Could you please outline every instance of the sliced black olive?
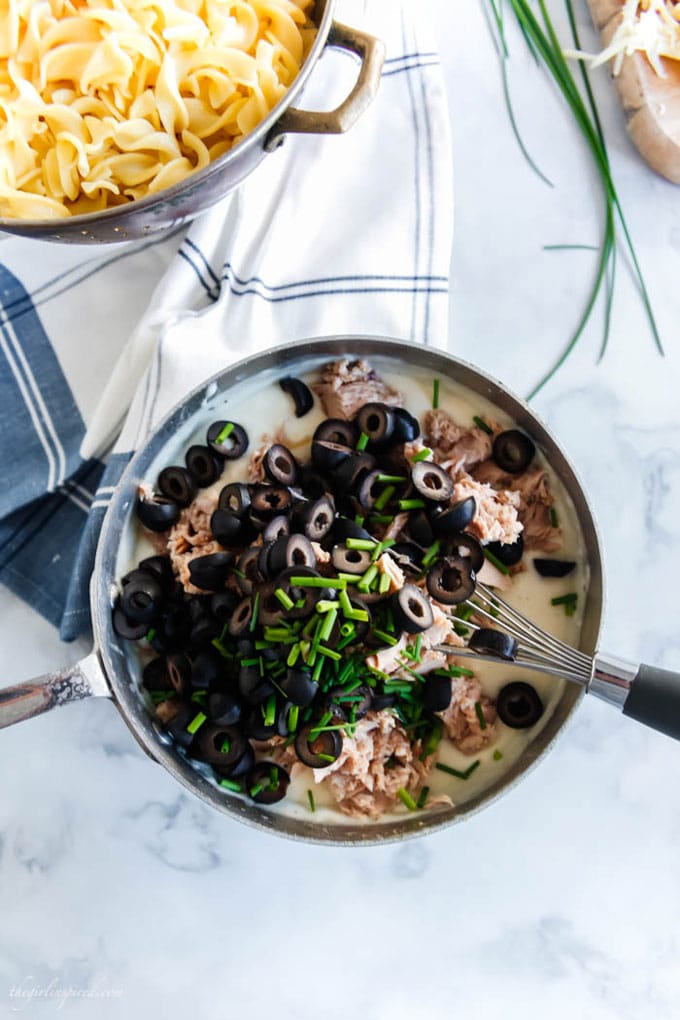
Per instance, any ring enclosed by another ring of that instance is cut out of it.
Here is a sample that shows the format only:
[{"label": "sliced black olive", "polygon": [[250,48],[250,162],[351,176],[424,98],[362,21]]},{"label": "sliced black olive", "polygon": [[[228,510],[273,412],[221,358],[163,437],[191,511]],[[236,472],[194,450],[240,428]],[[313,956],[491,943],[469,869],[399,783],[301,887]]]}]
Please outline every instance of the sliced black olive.
[{"label": "sliced black olive", "polygon": [[247,744],[245,736],[241,729],[233,725],[227,726],[218,725],[207,722],[199,730],[197,736],[197,752],[204,761],[224,768],[236,764],[244,754]]},{"label": "sliced black olive", "polygon": [[518,652],[518,642],[509,634],[490,628],[480,628],[469,638],[468,647],[475,652],[492,656],[508,661],[514,661]]},{"label": "sliced black olive", "polygon": [[363,575],[371,564],[371,552],[367,550],[348,549],[343,545],[335,545],[331,552],[331,560],[334,567],[338,572],[359,575]]},{"label": "sliced black olive", "polygon": [[238,681],[238,690],[243,699],[250,704],[256,705],[261,703],[275,693],[275,689],[266,677],[261,676],[258,665],[246,666],[242,665],[239,672]]},{"label": "sliced black olive", "polygon": [[223,546],[228,547],[237,545],[245,539],[247,533],[243,519],[230,510],[218,509],[213,512],[210,521],[210,529],[215,540]]},{"label": "sliced black olive", "polygon": [[203,611],[195,620],[192,624],[189,635],[189,645],[192,650],[201,650],[221,634],[222,626],[208,611]]},{"label": "sliced black olive", "polygon": [[286,487],[294,486],[298,478],[298,464],[290,450],[282,444],[272,444],[265,453],[262,463],[266,475],[273,483]]},{"label": "sliced black olive", "polygon": [[304,535],[297,534],[289,536],[286,541],[284,563],[281,569],[303,567],[315,568],[317,563],[316,555],[309,539]]},{"label": "sliced black olive", "polygon": [[175,580],[170,559],[168,555],[154,555],[143,559],[139,562],[138,569],[152,574],[158,579],[166,593],[171,592],[175,584]]},{"label": "sliced black olive", "polygon": [[447,556],[440,559],[428,571],[426,582],[428,591],[435,600],[446,605],[455,605],[465,601],[474,593],[476,585],[476,577],[469,564],[469,560],[464,558]]},{"label": "sliced black olive", "polygon": [[467,533],[463,533],[454,536],[445,542],[445,549],[446,555],[462,558],[469,562],[469,567],[474,573],[478,573],[484,564],[485,558],[482,546],[475,537]]},{"label": "sliced black olive", "polygon": [[294,498],[298,500],[302,497],[302,500],[307,499],[315,500],[321,497],[329,491],[330,487],[327,481],[314,469],[313,465],[303,465],[300,469],[297,488],[293,490]]},{"label": "sliced black olive", "polygon": [[253,604],[250,596],[247,596],[239,602],[232,614],[229,624],[229,632],[231,636],[238,637],[248,632],[252,618],[253,610]]},{"label": "sliced black olive", "polygon": [[375,402],[370,402],[362,406],[355,417],[355,421],[361,433],[368,437],[368,449],[379,449],[389,444],[394,437],[396,417],[393,409],[383,403]]},{"label": "sliced black olive", "polygon": [[453,481],[449,474],[438,465],[430,462],[420,461],[413,465],[411,473],[412,484],[420,496],[433,502],[439,503],[448,501],[453,493]]},{"label": "sliced black olive", "polygon": [[227,778],[236,779],[243,776],[252,769],[255,763],[255,753],[250,743],[246,741],[244,753],[238,761],[232,766],[225,766],[222,764],[215,764],[213,768],[218,778]]},{"label": "sliced black olive", "polygon": [[297,706],[306,707],[311,703],[318,690],[318,683],[312,679],[310,673],[305,670],[296,668],[288,668],[286,675],[280,682],[280,686],[290,701]]},{"label": "sliced black olive", "polygon": [[196,587],[209,591],[216,591],[224,586],[230,570],[234,563],[234,555],[230,552],[217,552],[194,558],[189,561],[190,582]]},{"label": "sliced black olive", "polygon": [[152,499],[145,499],[139,496],[135,504],[135,511],[139,520],[144,527],[153,532],[159,533],[167,530],[177,522],[181,512],[180,507],[175,501],[156,496]]},{"label": "sliced black olive", "polygon": [[324,441],[340,445],[345,447],[354,448],[359,437],[359,430],[357,426],[354,422],[342,419],[329,418],[321,422],[317,427],[313,435],[313,441]]},{"label": "sliced black olive", "polygon": [[251,503],[251,496],[249,488],[245,483],[230,483],[221,490],[218,500],[218,505],[219,509],[228,510],[242,518],[249,511]]},{"label": "sliced black olive", "polygon": [[372,706],[374,711],[381,711],[385,709],[393,707],[397,701],[397,695],[385,692],[381,685],[376,690],[373,695],[373,701]]},{"label": "sliced black olive", "polygon": [[245,785],[247,791],[254,802],[267,805],[275,803],[284,798],[290,781],[288,773],[280,766],[271,762],[263,761],[258,763],[247,773]]},{"label": "sliced black olive", "polygon": [[399,566],[404,572],[412,574],[420,574],[422,567],[422,562],[424,554],[424,550],[418,545],[412,542],[404,542],[398,542],[389,549],[389,553],[396,561]]},{"label": "sliced black olive", "polygon": [[248,449],[249,441],[247,433],[239,424],[224,420],[215,422],[207,430],[207,444],[214,452],[224,459],[233,460],[242,456]]},{"label": "sliced black olive", "polygon": [[523,681],[513,681],[504,686],[499,692],[496,706],[498,715],[502,722],[513,729],[524,729],[533,726],[541,717],[543,713],[543,705],[538,694],[533,686]]},{"label": "sliced black olive", "polygon": [[564,561],[555,559],[541,558],[534,558],[533,563],[535,568],[540,575],[544,577],[559,578],[565,577],[575,569],[576,565],[576,561]]},{"label": "sliced black olive", "polygon": [[489,542],[486,546],[489,552],[503,564],[508,567],[516,565],[522,558],[524,547],[524,543],[523,536],[520,534],[514,543]]},{"label": "sliced black olive", "polygon": [[192,664],[187,655],[182,652],[178,652],[168,655],[166,662],[169,677],[171,685],[180,697],[189,697],[192,692]]},{"label": "sliced black olive", "polygon": [[269,522],[263,532],[263,541],[266,543],[273,543],[278,539],[290,535],[290,523],[288,518],[284,515],[278,515]]},{"label": "sliced black olive", "polygon": [[259,484],[253,489],[250,512],[251,518],[255,524],[261,523],[263,527],[274,517],[288,511],[292,504],[292,496],[288,489],[279,485],[273,485]]},{"label": "sliced black olive", "polygon": [[501,469],[512,474],[519,474],[526,470],[532,462],[536,451],[534,443],[527,435],[515,429],[511,429],[498,434],[493,441],[492,459]]},{"label": "sliced black olive", "polygon": [[153,626],[156,633],[152,641],[152,646],[163,653],[181,649],[188,642],[191,626],[191,621],[183,605],[170,606],[165,610],[159,620],[155,621]]},{"label": "sliced black olive", "polygon": [[166,663],[164,657],[156,657],[147,663],[143,671],[142,678],[142,684],[147,691],[157,691],[168,690],[171,686]]},{"label": "sliced black olive", "polygon": [[321,472],[330,476],[347,458],[352,456],[353,450],[348,447],[322,440],[317,440],[312,443],[311,450],[312,461],[315,467]]},{"label": "sliced black olive", "polygon": [[217,459],[210,449],[206,446],[200,445],[192,445],[185,454],[185,464],[197,486],[203,488],[210,486],[222,473],[223,466],[221,461]]},{"label": "sliced black olive", "polygon": [[378,469],[367,474],[361,482],[358,492],[358,499],[360,504],[363,509],[369,510],[373,508],[377,499],[383,493],[385,486],[378,480],[382,472]]},{"label": "sliced black olive", "polygon": [[261,547],[255,546],[250,546],[242,552],[237,561],[237,569],[236,578],[238,586],[244,594],[250,594],[254,591],[254,586],[262,582],[263,579],[259,572],[258,564]]},{"label": "sliced black olive", "polygon": [[437,537],[445,537],[462,532],[472,521],[476,512],[476,501],[474,497],[470,496],[453,504],[442,512],[432,516],[432,524],[434,532]]},{"label": "sliced black olive", "polygon": [[192,501],[196,493],[196,485],[190,473],[185,467],[170,466],[160,472],[157,483],[159,489],[165,497],[172,500],[180,506],[185,507]]},{"label": "sliced black olive", "polygon": [[412,442],[417,439],[420,434],[420,426],[418,420],[404,408],[395,406],[392,410],[395,416],[395,422],[394,437],[397,442],[402,443],[407,443]]},{"label": "sliced black olive", "polygon": [[374,706],[372,690],[366,684],[361,684],[350,692],[338,687],[331,688],[326,697],[326,709],[336,711],[339,707],[348,719],[361,720]]},{"label": "sliced black olive", "polygon": [[392,604],[394,621],[398,629],[411,634],[424,631],[430,627],[434,621],[433,609],[429,600],[423,591],[411,583],[407,583],[392,596]]},{"label": "sliced black olive", "polygon": [[294,607],[286,613],[287,620],[300,619],[308,616],[314,611],[317,601],[333,599],[338,595],[333,589],[303,586],[294,586],[290,584],[292,577],[307,577],[320,578],[318,571],[309,567],[302,566],[286,567],[277,578],[277,582],[287,593],[294,603]]},{"label": "sliced black olive", "polygon": [[298,731],[294,744],[296,753],[302,763],[312,768],[325,768],[339,757],[343,746],[343,740],[339,730],[325,730],[317,734],[314,733],[314,724],[308,724]]},{"label": "sliced black olive", "polygon": [[[284,616],[285,611],[283,606],[277,597],[276,592],[281,586],[278,581],[274,581],[259,587],[259,596],[258,623],[264,626],[274,626],[280,623]],[[285,585],[283,588],[285,592]]]},{"label": "sliced black olive", "polygon": [[194,690],[205,690],[218,684],[224,672],[223,659],[214,649],[207,649],[197,653],[193,658],[192,663],[191,685]]},{"label": "sliced black olive", "polygon": [[214,691],[208,696],[207,703],[207,713],[210,720],[217,725],[222,726],[231,726],[240,721],[242,710],[241,702],[229,691]]},{"label": "sliced black olive", "polygon": [[[286,737],[293,732],[297,723],[298,710],[296,705],[289,699],[277,706],[275,721],[274,725],[277,734],[282,737]],[[293,718],[291,720],[291,714],[293,714]]]},{"label": "sliced black olive", "polygon": [[432,523],[427,514],[422,510],[409,513],[407,528],[409,536],[413,539],[414,542],[426,549],[432,545],[435,539]]},{"label": "sliced black olive", "polygon": [[120,637],[129,640],[138,640],[144,637],[148,630],[149,625],[145,623],[133,622],[128,620],[120,606],[116,605],[113,610],[112,618],[113,628],[116,634]]},{"label": "sliced black olive", "polygon": [[335,470],[332,477],[335,492],[347,493],[356,492],[364,476],[374,469],[376,462],[375,458],[369,453],[354,450]]},{"label": "sliced black olive", "polygon": [[308,386],[301,380],[294,377],[288,376],[279,380],[279,387],[286,393],[292,397],[295,407],[295,415],[299,418],[304,416],[312,409],[314,402],[314,397]]},{"label": "sliced black olive", "polygon": [[303,526],[306,537],[311,541],[319,542],[331,531],[335,518],[335,507],[329,496],[324,496],[315,501],[305,504],[299,512],[298,519]]},{"label": "sliced black olive", "polygon": [[354,520],[345,516],[336,517],[333,525],[332,534],[336,541],[341,542],[345,542],[347,538],[358,538],[368,540],[372,538],[370,532],[360,525]]},{"label": "sliced black olive", "polygon": [[262,741],[268,741],[273,737],[278,735],[275,718],[271,724],[266,724],[263,718],[262,705],[254,706],[245,719],[243,724],[247,736],[255,740]]},{"label": "sliced black olive", "polygon": [[233,591],[227,590],[214,594],[211,598],[210,606],[212,615],[217,619],[218,623],[222,626],[228,622],[239,600],[238,595]]},{"label": "sliced black olive", "polygon": [[425,677],[425,682],[422,688],[422,701],[425,708],[431,712],[440,712],[446,710],[451,702],[452,694],[452,686],[450,677],[442,675],[430,674]]},{"label": "sliced black olive", "polygon": [[149,624],[158,617],[161,611],[164,598],[163,588],[159,580],[153,575],[145,571],[137,570],[125,586],[120,597],[120,606],[127,619],[133,623]]},{"label": "sliced black olive", "polygon": [[188,729],[192,722],[196,717],[200,711],[199,706],[190,702],[186,702],[181,704],[177,713],[166,727],[178,745],[186,750],[195,742],[195,733]]}]

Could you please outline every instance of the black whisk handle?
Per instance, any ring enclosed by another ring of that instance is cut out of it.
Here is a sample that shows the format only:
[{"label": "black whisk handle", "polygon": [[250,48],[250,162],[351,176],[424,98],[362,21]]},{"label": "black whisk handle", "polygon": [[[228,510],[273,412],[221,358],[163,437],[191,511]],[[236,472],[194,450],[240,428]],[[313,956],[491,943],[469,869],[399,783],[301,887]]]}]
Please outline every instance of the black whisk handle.
[{"label": "black whisk handle", "polygon": [[628,716],[669,736],[680,740],[680,673],[665,670],[641,663],[631,684],[629,692],[623,706],[623,713]]}]

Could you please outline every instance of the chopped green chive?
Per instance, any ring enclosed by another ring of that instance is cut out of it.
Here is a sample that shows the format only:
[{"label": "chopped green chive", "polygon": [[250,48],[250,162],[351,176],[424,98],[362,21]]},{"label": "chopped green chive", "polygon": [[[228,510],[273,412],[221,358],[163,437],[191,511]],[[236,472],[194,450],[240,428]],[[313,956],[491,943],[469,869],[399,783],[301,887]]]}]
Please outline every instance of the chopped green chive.
[{"label": "chopped green chive", "polygon": [[320,645],[317,649],[318,653],[325,657],[330,659],[334,661],[340,661],[342,657],[339,653],[333,650]]},{"label": "chopped green chive", "polygon": [[346,622],[340,626],[340,632],[342,637],[351,638],[355,636],[356,630],[354,625]]},{"label": "chopped green chive", "polygon": [[335,625],[338,611],[336,606],[333,606],[327,613],[319,632],[319,640],[324,642],[329,639]]},{"label": "chopped green chive", "polygon": [[413,811],[417,809],[417,803],[404,787],[397,789],[397,794],[402,803],[406,806],[409,811]]},{"label": "chopped green chive", "polygon": [[428,798],[430,790],[429,786],[424,786],[422,789],[417,801],[417,808],[420,809],[424,808]]},{"label": "chopped green chive", "polygon": [[379,474],[375,480],[379,483],[402,483],[407,481],[407,477],[400,475]]},{"label": "chopped green chive", "polygon": [[215,443],[220,446],[231,434],[234,428],[234,422],[227,422],[215,439]]},{"label": "chopped green chive", "polygon": [[241,792],[242,788],[240,783],[234,780],[226,779],[227,778],[219,780],[219,786],[225,789],[229,790],[233,792]]},{"label": "chopped green chive", "polygon": [[206,716],[203,712],[199,712],[191,721],[186,728],[187,732],[193,735],[203,724],[206,720]]},{"label": "chopped green chive", "polygon": [[343,579],[339,579],[320,577],[293,576],[289,580],[291,587],[298,587],[303,588],[307,587],[314,588],[319,588],[344,589],[347,582]]},{"label": "chopped green chive", "polygon": [[345,544],[347,549],[362,551],[373,551],[377,544],[376,540],[370,539],[365,539],[351,538],[352,537],[346,539]]},{"label": "chopped green chive", "polygon": [[557,528],[559,526],[557,510],[554,506],[551,506],[549,510],[550,521],[553,528]]},{"label": "chopped green chive", "polygon": [[487,724],[482,707],[481,702],[477,701],[475,703],[475,710],[480,726],[481,730],[485,730],[487,728]]},{"label": "chopped green chive", "polygon": [[346,619],[359,622],[368,622],[369,618],[369,614],[367,610],[357,609],[353,609],[345,613]]},{"label": "chopped green chive", "polygon": [[370,517],[371,522],[379,524],[391,524],[393,520],[393,517],[388,515],[383,515],[371,514]]},{"label": "chopped green chive", "polygon": [[436,763],[435,767],[439,770],[463,780],[467,780],[470,776],[481,763],[480,759],[478,759],[470,765],[468,769],[461,771],[440,763]]},{"label": "chopped green chive", "polygon": [[494,554],[489,551],[487,547],[483,547],[483,552],[486,559],[504,575],[509,575],[510,571],[508,567],[499,560]]},{"label": "chopped green chive", "polygon": [[292,609],[294,605],[293,601],[287,593],[281,588],[277,588],[274,592],[275,596],[286,611],[288,611]]},{"label": "chopped green chive", "polygon": [[573,616],[576,611],[578,595],[574,592],[562,595],[551,599],[551,605],[556,606],[563,605],[567,616]]},{"label": "chopped green chive", "polygon": [[354,519],[356,524],[359,526],[363,526],[364,522],[365,519],[363,515],[359,514],[357,514]]},{"label": "chopped green chive", "polygon": [[276,694],[271,694],[264,707],[263,716],[263,721],[265,726],[271,726],[274,724],[276,715]]},{"label": "chopped green chive", "polygon": [[432,455],[432,450],[426,447],[412,455],[410,459],[412,463],[415,463],[426,460]]},{"label": "chopped green chive", "polygon": [[369,441],[369,436],[362,432],[359,437],[356,444],[356,451],[364,451]]},{"label": "chopped green chive", "polygon": [[293,644],[288,655],[286,663],[288,667],[293,667],[296,663],[300,655],[300,643],[298,642]]},{"label": "chopped green chive", "polygon": [[439,399],[440,381],[437,377],[433,382],[432,409],[439,409]]},{"label": "chopped green chive", "polygon": [[334,601],[330,600],[320,600],[316,605],[316,612],[321,615],[323,615],[333,610],[337,611],[338,603]]},{"label": "chopped green chive", "polygon": [[494,751],[492,756],[494,761],[500,761],[503,757],[503,756],[502,752],[498,749],[494,750]]},{"label": "chopped green chive", "polygon": [[473,416],[473,421],[476,426],[489,435],[493,434],[492,430],[485,421],[481,417],[477,416]]},{"label": "chopped green chive", "polygon": [[427,550],[423,558],[422,563],[423,567],[429,567],[438,555],[441,543],[440,540],[436,540]]},{"label": "chopped green chive", "polygon": [[228,738],[224,738],[220,746],[220,753],[224,754],[228,753],[231,747],[231,743]]},{"label": "chopped green chive", "polygon": [[254,799],[265,787],[265,783],[259,783],[249,788],[249,793],[250,797]]},{"label": "chopped green chive", "polygon": [[386,594],[389,590],[391,582],[390,577],[387,573],[383,573],[380,577],[378,588],[379,594]]},{"label": "chopped green chive", "polygon": [[395,489],[394,485],[388,485],[375,501],[374,506],[376,510],[381,511],[387,505],[394,495]]},{"label": "chopped green chive", "polygon": [[308,789],[307,794],[311,812],[315,812],[316,809],[314,795],[311,789]]},{"label": "chopped green chive", "polygon": [[322,753],[317,753],[316,757],[321,760],[330,763],[334,762],[336,759],[331,755],[326,754]]},{"label": "chopped green chive", "polygon": [[367,592],[373,582],[379,573],[377,565],[372,564],[358,582],[357,587],[363,591]]},{"label": "chopped green chive", "polygon": [[287,727],[289,732],[295,732],[298,724],[299,714],[299,706],[293,705],[290,709],[288,715],[288,723]]},{"label": "chopped green chive", "polygon": [[398,640],[394,637],[388,634],[381,630],[374,628],[372,634],[380,641],[384,642],[386,645],[393,646],[397,644]]},{"label": "chopped green chive", "polygon": [[436,719],[428,736],[423,745],[423,749],[419,760],[423,760],[436,751],[443,734],[443,724],[440,719]]},{"label": "chopped green chive", "polygon": [[145,636],[147,642],[151,643],[156,636],[156,632],[155,628],[151,627],[147,632]]},{"label": "chopped green chive", "polygon": [[259,613],[260,593],[256,592],[254,597],[253,604],[252,616],[250,621],[249,628],[250,632],[253,632],[256,626]]},{"label": "chopped green chive", "polygon": [[403,499],[398,501],[398,508],[402,511],[407,511],[425,508],[425,502],[421,499],[415,498],[413,499]]}]

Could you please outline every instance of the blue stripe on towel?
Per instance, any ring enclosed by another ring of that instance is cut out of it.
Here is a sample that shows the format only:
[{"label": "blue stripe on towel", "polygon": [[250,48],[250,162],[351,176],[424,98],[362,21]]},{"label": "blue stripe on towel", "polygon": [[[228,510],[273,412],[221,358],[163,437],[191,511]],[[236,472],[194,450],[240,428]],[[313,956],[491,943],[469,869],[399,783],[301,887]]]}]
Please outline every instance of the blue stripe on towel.
[{"label": "blue stripe on towel", "polygon": [[[50,341],[34,308],[31,297],[22,283],[0,262],[0,435],[13,437],[13,442],[0,444],[0,475],[6,483],[0,491],[0,517],[4,517],[48,490],[52,491],[81,464],[78,452],[84,429],[81,417]],[[21,318],[11,321],[6,312],[7,307],[21,311]],[[22,470],[16,470],[18,459]]]}]

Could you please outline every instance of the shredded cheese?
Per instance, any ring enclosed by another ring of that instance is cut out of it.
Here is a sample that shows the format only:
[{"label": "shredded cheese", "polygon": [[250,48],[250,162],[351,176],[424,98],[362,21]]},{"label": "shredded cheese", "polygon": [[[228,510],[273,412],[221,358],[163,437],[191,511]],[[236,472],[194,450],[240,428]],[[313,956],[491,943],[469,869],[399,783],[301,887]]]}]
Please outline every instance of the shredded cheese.
[{"label": "shredded cheese", "polygon": [[680,60],[680,3],[675,0],[625,0],[621,13],[621,20],[608,45],[598,54],[591,54],[580,51],[565,51],[566,56],[586,60],[594,68],[613,60],[612,73],[619,75],[624,58],[643,51],[654,71],[661,77],[667,77],[661,58]]}]

